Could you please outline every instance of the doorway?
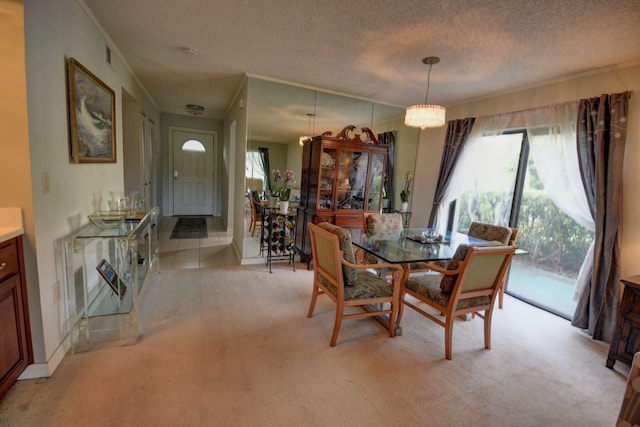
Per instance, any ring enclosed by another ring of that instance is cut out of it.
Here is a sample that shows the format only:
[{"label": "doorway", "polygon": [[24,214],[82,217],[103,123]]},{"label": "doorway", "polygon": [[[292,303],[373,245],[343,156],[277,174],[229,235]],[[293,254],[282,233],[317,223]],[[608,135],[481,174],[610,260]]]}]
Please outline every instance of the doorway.
[{"label": "doorway", "polygon": [[170,128],[171,146],[171,159],[172,165],[171,172],[173,215],[213,215],[214,209],[214,194],[216,139],[216,132],[189,129]]}]

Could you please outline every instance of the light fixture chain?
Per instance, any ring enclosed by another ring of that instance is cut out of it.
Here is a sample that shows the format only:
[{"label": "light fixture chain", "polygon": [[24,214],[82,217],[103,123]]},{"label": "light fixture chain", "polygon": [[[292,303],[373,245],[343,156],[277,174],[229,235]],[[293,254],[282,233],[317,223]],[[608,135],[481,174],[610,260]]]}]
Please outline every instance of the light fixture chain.
[{"label": "light fixture chain", "polygon": [[431,69],[433,64],[429,64],[428,76],[427,85],[427,89],[426,93],[425,100],[424,104],[427,105],[427,101],[429,92],[430,84],[430,77]]}]

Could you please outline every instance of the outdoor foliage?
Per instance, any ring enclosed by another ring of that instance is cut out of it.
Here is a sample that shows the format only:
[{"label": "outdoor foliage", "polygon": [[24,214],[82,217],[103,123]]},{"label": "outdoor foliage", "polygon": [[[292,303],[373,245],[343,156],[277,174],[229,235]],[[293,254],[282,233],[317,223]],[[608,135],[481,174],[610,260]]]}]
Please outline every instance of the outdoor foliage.
[{"label": "outdoor foliage", "polygon": [[[530,263],[536,267],[572,278],[576,278],[589,246],[593,239],[593,233],[583,228],[556,207],[543,190],[530,190],[523,193],[522,203],[517,227],[519,231],[517,242],[517,246],[528,251],[530,255],[524,256],[519,256],[519,261]],[[511,196],[503,193],[487,192],[482,193],[477,197],[473,197],[471,192],[467,192],[459,200],[459,232],[466,232],[472,220],[498,224],[508,224],[509,212],[504,206],[510,206]]]}]

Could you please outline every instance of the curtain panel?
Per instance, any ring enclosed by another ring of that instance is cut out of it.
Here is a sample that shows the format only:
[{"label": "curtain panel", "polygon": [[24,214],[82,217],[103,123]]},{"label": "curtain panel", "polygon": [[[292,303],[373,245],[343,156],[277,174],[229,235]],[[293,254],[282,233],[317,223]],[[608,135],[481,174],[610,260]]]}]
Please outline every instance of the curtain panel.
[{"label": "curtain panel", "polygon": [[393,190],[394,178],[395,155],[396,139],[396,131],[389,131],[377,135],[378,142],[381,144],[388,145],[388,154],[387,161],[384,172],[385,173],[384,188],[386,198],[390,200],[390,207],[395,206],[394,201],[394,194]]},{"label": "curtain panel", "polygon": [[476,118],[464,118],[466,119],[450,120],[447,124],[447,129],[441,161],[439,174],[435,191],[433,205],[431,211],[428,226],[434,227],[439,213],[443,210],[440,208],[455,166],[461,152],[469,138],[473,126]]},{"label": "curtain panel", "polygon": [[628,103],[630,92],[620,93],[580,100],[577,121],[577,149],[582,179],[590,209],[595,225],[595,236],[592,273],[585,286],[580,293],[572,324],[587,331],[595,339],[610,342],[614,331],[619,305],[618,297],[620,269],[619,229],[622,213],[622,178],[624,151],[626,142]]},{"label": "curtain panel", "polygon": [[271,192],[271,178],[270,180],[271,171],[270,167],[269,160],[268,148],[264,147],[259,147],[258,150],[259,151],[265,176],[266,191]]}]

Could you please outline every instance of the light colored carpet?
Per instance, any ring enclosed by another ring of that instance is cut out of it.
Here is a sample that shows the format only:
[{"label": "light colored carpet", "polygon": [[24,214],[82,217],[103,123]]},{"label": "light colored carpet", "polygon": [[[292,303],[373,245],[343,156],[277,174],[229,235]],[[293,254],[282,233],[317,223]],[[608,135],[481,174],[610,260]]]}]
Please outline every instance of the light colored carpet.
[{"label": "light colored carpet", "polygon": [[458,321],[454,330],[453,361],[444,360],[443,328],[409,310],[405,311],[402,336],[391,339],[381,325],[370,319],[344,321],[336,348],[328,347],[335,309],[326,297],[319,298],[314,318],[306,319],[313,275],[301,266],[295,274],[286,264],[276,264],[272,275],[265,266],[244,266],[186,270],[165,270],[155,274],[143,291],[141,316],[143,333],[138,344],[67,355],[52,378],[18,382],[0,403],[0,426],[385,426],[614,426],[626,384],[625,365],[618,363],[615,370],[605,368],[608,345],[594,341],[564,320],[507,297],[504,310],[496,310],[493,325],[493,349],[483,349],[482,320]]}]

